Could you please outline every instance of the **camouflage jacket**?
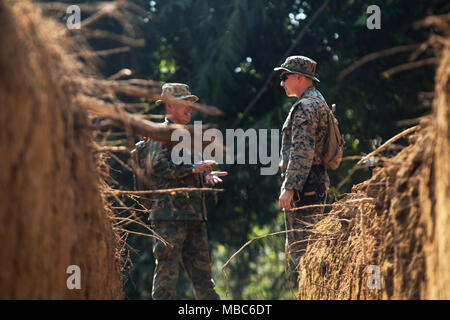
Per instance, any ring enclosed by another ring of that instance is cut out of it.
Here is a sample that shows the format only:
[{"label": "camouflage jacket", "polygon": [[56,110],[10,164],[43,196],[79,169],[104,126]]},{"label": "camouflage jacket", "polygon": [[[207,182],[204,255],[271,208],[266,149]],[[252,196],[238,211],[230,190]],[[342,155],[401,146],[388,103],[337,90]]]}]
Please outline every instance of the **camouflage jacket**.
[{"label": "camouflage jacket", "polygon": [[[284,180],[282,185],[282,189],[295,189],[301,192],[310,171],[312,165],[320,165],[322,161],[322,155],[327,132],[327,105],[323,103],[319,103],[316,99],[307,98],[311,96],[315,96],[325,101],[324,96],[313,86],[309,86],[291,108],[282,129],[282,142],[280,167]],[[324,168],[319,179],[324,183],[329,185],[329,178]]]},{"label": "camouflage jacket", "polygon": [[[163,189],[187,187],[195,187],[199,188],[203,187],[204,173],[196,174],[192,173],[193,165],[185,164],[175,165],[171,159],[171,153],[172,149],[170,145],[151,140],[149,148],[150,166],[150,172],[151,178],[155,183],[157,189]],[[207,216],[205,202],[205,196],[203,192],[182,192],[184,193],[166,194],[157,195],[151,209],[149,220],[207,220]],[[167,118],[164,124],[172,123]]]}]

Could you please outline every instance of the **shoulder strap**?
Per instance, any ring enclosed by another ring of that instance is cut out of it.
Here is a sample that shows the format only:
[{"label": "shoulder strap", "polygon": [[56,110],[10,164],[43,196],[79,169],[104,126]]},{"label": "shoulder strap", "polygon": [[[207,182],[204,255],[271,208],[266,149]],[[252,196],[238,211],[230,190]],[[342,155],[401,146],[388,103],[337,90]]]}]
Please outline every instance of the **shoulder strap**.
[{"label": "shoulder strap", "polygon": [[289,121],[291,124],[293,113],[294,115],[297,108],[300,104],[302,99],[307,98],[311,98],[315,99],[315,100],[325,104],[330,111],[332,110],[330,109],[325,101],[315,96],[306,96],[296,101],[296,102],[293,106],[291,111],[289,115]]},{"label": "shoulder strap", "polygon": [[306,96],[303,98],[311,98],[324,104],[328,107],[329,110],[328,103],[327,105],[326,101],[316,96]]}]

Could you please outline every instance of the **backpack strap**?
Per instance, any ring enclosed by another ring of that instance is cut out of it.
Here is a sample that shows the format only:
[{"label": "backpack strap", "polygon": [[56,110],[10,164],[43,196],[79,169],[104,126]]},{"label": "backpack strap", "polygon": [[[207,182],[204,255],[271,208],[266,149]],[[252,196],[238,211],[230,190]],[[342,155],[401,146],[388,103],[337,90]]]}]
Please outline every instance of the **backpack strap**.
[{"label": "backpack strap", "polygon": [[322,103],[323,105],[324,103],[327,107],[327,108],[331,110],[325,100],[318,98],[320,97],[314,96],[307,96],[303,98],[311,98]]},{"label": "backpack strap", "polygon": [[[325,104],[326,108],[327,106],[327,111],[331,111],[326,102],[318,97],[316,96],[306,96],[302,98],[311,98],[321,103],[321,104]],[[318,144],[315,144],[315,152],[316,154],[320,154],[320,150],[318,148]]]}]

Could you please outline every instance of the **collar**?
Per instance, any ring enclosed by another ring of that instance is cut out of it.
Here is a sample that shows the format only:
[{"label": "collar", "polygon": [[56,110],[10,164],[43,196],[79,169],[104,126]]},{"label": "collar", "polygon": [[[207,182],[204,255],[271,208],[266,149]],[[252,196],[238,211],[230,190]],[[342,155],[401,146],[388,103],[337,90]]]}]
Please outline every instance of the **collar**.
[{"label": "collar", "polygon": [[315,89],[314,85],[310,85],[312,86],[307,87],[301,95],[296,101],[293,105],[293,107],[294,107],[300,103],[301,99],[309,95],[310,95],[311,91],[315,91]]},{"label": "collar", "polygon": [[314,85],[312,85],[310,86],[304,90],[304,91],[301,95],[299,99],[299,100],[306,96],[308,96],[310,92],[315,90],[315,89]]}]

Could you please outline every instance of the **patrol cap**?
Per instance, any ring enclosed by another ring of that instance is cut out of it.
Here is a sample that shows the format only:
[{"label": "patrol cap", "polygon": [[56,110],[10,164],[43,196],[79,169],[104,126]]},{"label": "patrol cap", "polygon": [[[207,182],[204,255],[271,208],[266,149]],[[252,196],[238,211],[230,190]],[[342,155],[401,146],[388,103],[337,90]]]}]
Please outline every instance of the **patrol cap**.
[{"label": "patrol cap", "polygon": [[[198,101],[199,98],[191,93],[188,85],[180,83],[166,83],[162,86],[162,90],[161,97],[165,97],[174,99],[187,100],[194,102]],[[164,100],[158,100],[154,103],[157,105],[161,104]]]},{"label": "patrol cap", "polygon": [[279,67],[274,68],[274,71],[284,70],[292,73],[301,74],[313,80],[320,82],[315,72],[317,64],[314,60],[304,56],[291,56],[286,59],[284,63]]}]

